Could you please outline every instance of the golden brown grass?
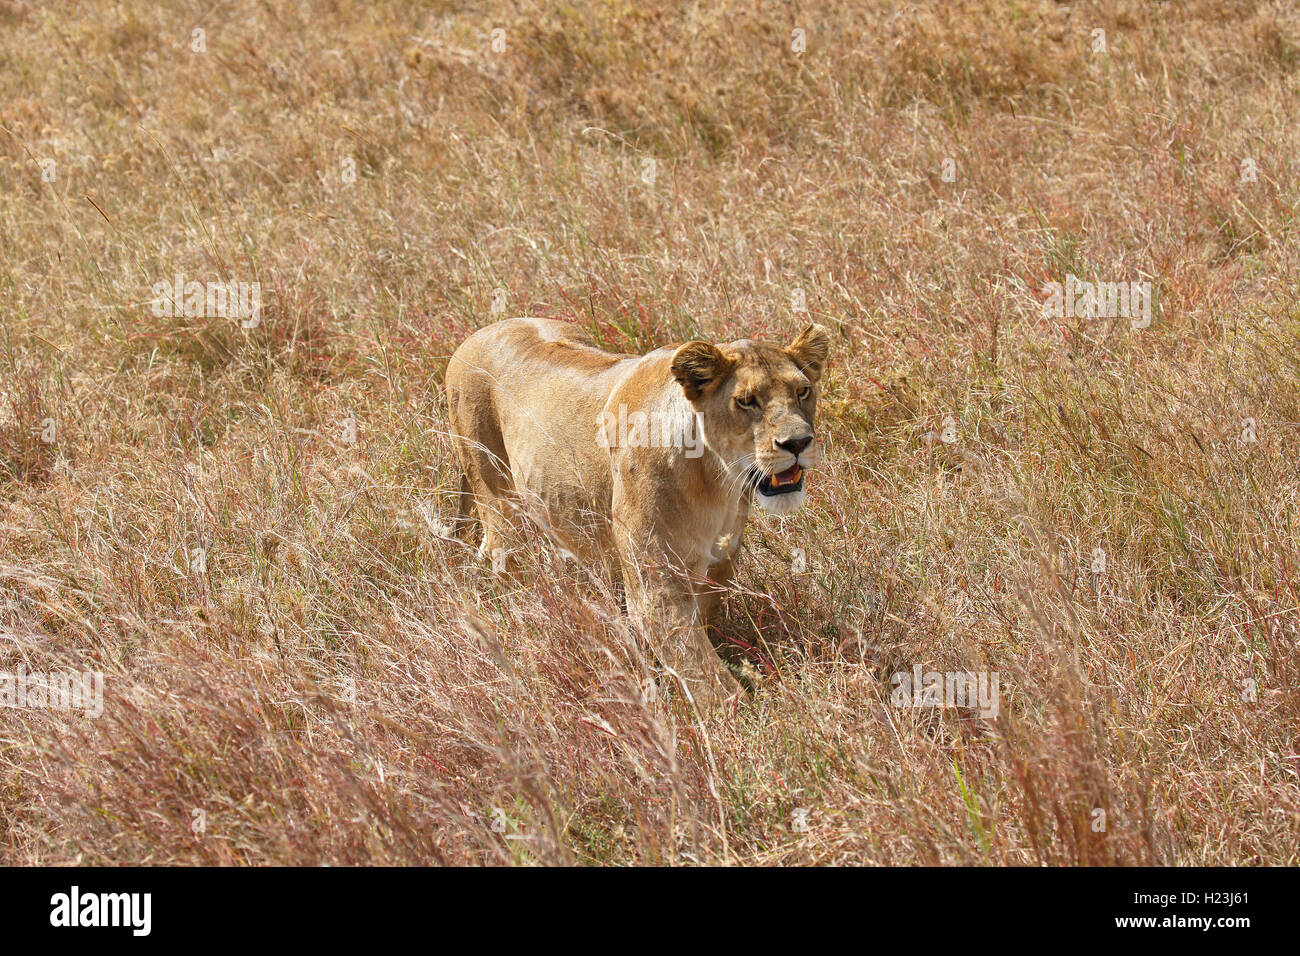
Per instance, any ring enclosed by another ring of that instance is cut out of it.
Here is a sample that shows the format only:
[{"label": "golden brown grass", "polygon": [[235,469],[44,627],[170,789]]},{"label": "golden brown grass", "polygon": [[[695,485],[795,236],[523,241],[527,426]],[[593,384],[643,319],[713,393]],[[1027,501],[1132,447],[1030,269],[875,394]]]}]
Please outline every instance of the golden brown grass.
[{"label": "golden brown grass", "polygon": [[[107,709],[97,721],[41,710],[0,710],[0,858],[9,863],[1300,863],[1300,651],[1297,647],[1300,397],[1297,213],[1300,146],[1300,22],[1286,2],[755,3],[479,3],[170,4],[160,11],[91,0],[64,8],[0,1],[0,670],[103,669]],[[799,516],[755,523],[727,613],[729,638],[755,646],[768,677],[751,703],[701,724],[641,692],[645,674],[610,582],[532,545],[522,586],[499,583],[444,531],[456,479],[439,388],[446,357],[504,289],[506,312],[574,319],[625,351],[699,335],[789,337],[808,317],[792,312],[794,289],[839,337],[821,415],[830,459]],[[891,708],[889,674],[915,665],[1001,674],[1000,716]],[[1042,317],[1040,288],[1071,273],[1090,280],[1152,280],[1160,303],[1155,322]],[[261,282],[264,324],[151,315],[150,286],[176,276]],[[959,441],[933,440],[950,417]]]}]

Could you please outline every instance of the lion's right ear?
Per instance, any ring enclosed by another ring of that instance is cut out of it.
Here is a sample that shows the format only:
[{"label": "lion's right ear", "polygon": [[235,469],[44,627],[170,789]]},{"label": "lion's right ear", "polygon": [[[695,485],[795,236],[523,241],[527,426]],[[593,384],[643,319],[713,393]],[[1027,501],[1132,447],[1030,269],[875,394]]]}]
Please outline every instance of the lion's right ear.
[{"label": "lion's right ear", "polygon": [[674,354],[671,366],[672,375],[682,387],[688,399],[693,401],[708,393],[730,371],[731,363],[713,344],[696,340],[680,346]]}]

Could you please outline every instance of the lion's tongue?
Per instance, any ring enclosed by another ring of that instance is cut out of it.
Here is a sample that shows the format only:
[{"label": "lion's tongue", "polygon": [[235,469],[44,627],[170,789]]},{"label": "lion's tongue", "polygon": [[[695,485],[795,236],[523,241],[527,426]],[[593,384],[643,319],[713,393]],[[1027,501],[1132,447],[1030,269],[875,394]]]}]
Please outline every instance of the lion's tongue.
[{"label": "lion's tongue", "polygon": [[771,482],[774,487],[779,487],[797,483],[802,475],[802,470],[798,463],[783,471],[772,476]]}]

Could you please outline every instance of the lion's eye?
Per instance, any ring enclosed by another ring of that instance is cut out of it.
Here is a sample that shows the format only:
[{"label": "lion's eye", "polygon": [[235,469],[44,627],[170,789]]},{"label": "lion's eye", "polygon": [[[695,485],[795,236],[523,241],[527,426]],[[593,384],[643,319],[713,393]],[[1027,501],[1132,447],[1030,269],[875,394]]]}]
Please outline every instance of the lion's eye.
[{"label": "lion's eye", "polygon": [[800,402],[805,401],[811,394],[811,386],[806,386],[799,391],[797,395]]},{"label": "lion's eye", "polygon": [[736,398],[736,404],[743,409],[754,410],[759,407],[757,400],[751,396]]}]

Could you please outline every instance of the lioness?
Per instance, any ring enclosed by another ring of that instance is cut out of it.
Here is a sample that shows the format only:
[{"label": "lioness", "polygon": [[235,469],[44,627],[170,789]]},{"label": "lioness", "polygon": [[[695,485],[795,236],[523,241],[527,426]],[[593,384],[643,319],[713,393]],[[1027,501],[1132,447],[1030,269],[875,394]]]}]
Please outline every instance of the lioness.
[{"label": "lioness", "polygon": [[562,545],[584,560],[618,554],[630,614],[657,623],[653,648],[661,663],[675,670],[698,707],[708,709],[739,691],[739,685],[712,648],[703,626],[716,612],[722,587],[730,578],[751,502],[770,513],[791,514],[805,501],[804,475],[820,458],[813,426],[819,386],[831,340],[826,328],[813,323],[786,347],[743,339],[719,347],[700,340],[662,348],[641,356],[607,354],[580,327],[560,321],[520,318],[498,322],[472,334],[451,356],[445,381],[451,427],[462,469],[461,516],[476,512],[484,530],[480,555],[504,557],[511,514],[527,507]]}]

